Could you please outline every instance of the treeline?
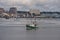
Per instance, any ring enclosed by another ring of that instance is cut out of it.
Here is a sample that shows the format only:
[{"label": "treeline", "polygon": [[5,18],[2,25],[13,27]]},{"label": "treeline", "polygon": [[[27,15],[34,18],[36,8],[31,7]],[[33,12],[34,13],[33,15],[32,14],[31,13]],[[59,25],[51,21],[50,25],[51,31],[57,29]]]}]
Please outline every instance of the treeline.
[{"label": "treeline", "polygon": [[60,12],[40,12],[42,15],[42,13],[47,14],[47,13],[50,14],[56,14],[54,13],[60,14]]}]

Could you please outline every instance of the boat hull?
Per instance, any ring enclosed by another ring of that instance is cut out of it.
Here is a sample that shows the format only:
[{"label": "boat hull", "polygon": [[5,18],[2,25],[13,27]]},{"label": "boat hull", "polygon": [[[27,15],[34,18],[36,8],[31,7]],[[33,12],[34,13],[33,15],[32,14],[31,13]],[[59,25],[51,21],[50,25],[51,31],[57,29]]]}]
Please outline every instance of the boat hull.
[{"label": "boat hull", "polygon": [[39,28],[35,26],[26,25],[26,29],[29,30]]}]

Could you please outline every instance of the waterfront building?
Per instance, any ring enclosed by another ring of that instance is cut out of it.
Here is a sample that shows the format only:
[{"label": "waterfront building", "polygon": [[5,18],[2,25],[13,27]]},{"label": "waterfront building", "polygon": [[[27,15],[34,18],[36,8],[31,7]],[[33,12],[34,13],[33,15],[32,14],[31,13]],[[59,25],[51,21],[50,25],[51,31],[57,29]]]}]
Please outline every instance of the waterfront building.
[{"label": "waterfront building", "polygon": [[5,10],[4,9],[4,8],[0,8],[0,15],[2,12],[3,14]]},{"label": "waterfront building", "polygon": [[29,17],[29,12],[27,11],[17,11],[18,16],[21,17]]},{"label": "waterfront building", "polygon": [[[9,11],[11,17],[15,17],[17,16],[17,8],[15,7],[11,7]],[[13,15],[14,16],[12,16],[12,15]]]},{"label": "waterfront building", "polygon": [[0,16],[1,18],[4,12],[5,12],[4,8],[0,8]]},{"label": "waterfront building", "polygon": [[35,16],[41,15],[40,14],[40,10],[36,9],[30,9],[30,11],[29,11],[32,17]]}]

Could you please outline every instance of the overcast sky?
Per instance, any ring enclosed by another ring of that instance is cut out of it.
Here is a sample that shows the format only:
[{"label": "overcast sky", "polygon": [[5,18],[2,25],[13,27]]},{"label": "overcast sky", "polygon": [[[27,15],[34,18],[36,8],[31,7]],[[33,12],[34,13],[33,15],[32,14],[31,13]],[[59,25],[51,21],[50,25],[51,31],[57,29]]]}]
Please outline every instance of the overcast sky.
[{"label": "overcast sky", "polygon": [[0,0],[0,7],[5,8],[5,10],[9,10],[9,8],[15,6],[13,7],[17,7],[18,10],[21,10],[26,11],[33,8],[34,9],[39,9],[41,11],[56,11],[60,12],[60,0]]}]

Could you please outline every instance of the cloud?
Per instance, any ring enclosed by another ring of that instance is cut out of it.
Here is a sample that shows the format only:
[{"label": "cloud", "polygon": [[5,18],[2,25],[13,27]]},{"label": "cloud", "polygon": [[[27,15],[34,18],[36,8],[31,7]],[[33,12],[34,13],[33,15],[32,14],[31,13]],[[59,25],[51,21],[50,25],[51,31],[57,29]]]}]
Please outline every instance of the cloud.
[{"label": "cloud", "polygon": [[59,11],[60,9],[60,0],[0,0],[0,7],[2,7],[6,9],[10,9],[9,8],[14,6],[17,7],[18,10],[27,10],[31,8],[36,8],[41,10],[39,11]]}]

